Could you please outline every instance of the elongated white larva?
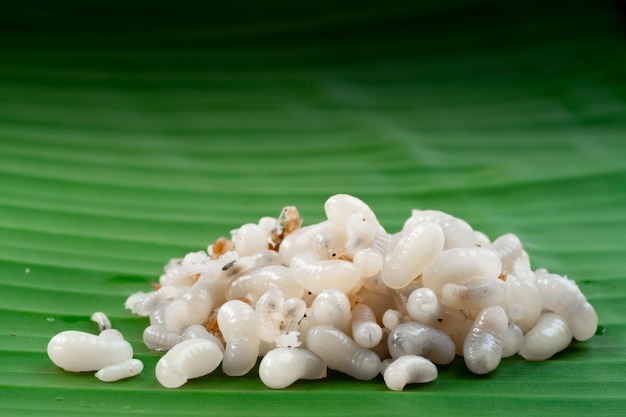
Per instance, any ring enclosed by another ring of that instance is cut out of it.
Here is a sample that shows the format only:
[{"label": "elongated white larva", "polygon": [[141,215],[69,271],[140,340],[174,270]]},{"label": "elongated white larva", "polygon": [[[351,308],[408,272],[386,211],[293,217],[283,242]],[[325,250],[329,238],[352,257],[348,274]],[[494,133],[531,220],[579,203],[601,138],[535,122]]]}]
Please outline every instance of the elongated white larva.
[{"label": "elongated white larva", "polygon": [[424,286],[430,288],[438,294],[446,283],[459,283],[466,282],[480,278],[496,278],[500,275],[502,268],[500,260],[491,250],[478,248],[477,249],[457,248],[442,251],[436,261],[422,274],[422,282]]},{"label": "elongated white larva", "polygon": [[463,310],[477,310],[479,311],[488,306],[501,304],[505,297],[507,288],[505,282],[497,278],[482,278],[466,283],[447,283],[442,287],[440,300],[445,304],[451,307]]},{"label": "elongated white larva", "polygon": [[164,326],[170,331],[179,333],[190,324],[188,313],[188,303],[180,299],[175,299],[167,306],[164,312]]},{"label": "elongated white larva", "polygon": [[279,252],[283,264],[289,266],[294,255],[304,250],[311,250],[317,252],[320,244],[318,241],[320,235],[324,235],[325,234],[320,232],[325,228],[331,228],[338,231],[337,227],[327,221],[316,224],[302,227],[285,237],[281,243],[279,248]]},{"label": "elongated white larva", "polygon": [[67,371],[74,372],[95,371],[103,368],[106,366],[118,364],[132,358],[133,354],[133,350],[130,344],[126,340],[100,336],[84,332],[71,330],[61,332],[53,337],[48,344],[47,351],[49,357],[55,365]]},{"label": "elongated white larva", "polygon": [[349,332],[350,322],[352,317],[350,301],[344,292],[334,289],[326,289],[319,293],[311,305],[311,310],[312,316],[316,324],[323,325],[331,325],[347,333]]},{"label": "elongated white larva", "polygon": [[99,329],[101,332],[108,329],[111,329],[112,327],[111,323],[109,319],[104,312],[94,312],[90,318],[90,320],[94,322],[98,325]]},{"label": "elongated white larva", "polygon": [[436,366],[430,361],[422,356],[414,355],[404,355],[397,358],[385,367],[383,374],[385,383],[389,389],[396,391],[402,391],[407,384],[416,383],[426,383],[432,381],[437,378],[438,374]]},{"label": "elongated white larva", "polygon": [[113,382],[135,376],[141,373],[144,367],[143,362],[137,359],[130,359],[121,363],[107,366],[99,370],[95,374],[96,378],[104,382]]},{"label": "elongated white larva", "polygon": [[392,358],[397,358],[404,355],[416,355],[423,356],[435,363],[443,365],[451,363],[455,356],[455,347],[454,343],[449,336],[445,333],[423,324],[414,322],[406,322],[395,327],[390,333],[387,340],[389,351]]},{"label": "elongated white larva", "polygon": [[345,220],[346,242],[345,250],[348,255],[353,255],[360,250],[367,248],[371,245],[375,237],[378,225],[377,220],[368,219],[362,212],[356,212],[349,215]]},{"label": "elongated white larva", "polygon": [[271,289],[279,289],[283,291],[285,298],[301,298],[305,290],[302,286],[292,279],[291,272],[289,268],[283,265],[268,265],[245,273],[233,280],[229,285],[226,291],[226,298],[230,300],[238,298],[247,298],[256,301],[262,294]]},{"label": "elongated white larva", "polygon": [[465,363],[469,370],[476,374],[485,374],[494,370],[499,364],[502,357],[504,336],[507,329],[508,320],[505,312],[503,308],[499,306],[489,306],[482,310],[476,318],[472,328],[465,340],[463,350]]},{"label": "elongated white larva", "polygon": [[164,327],[159,325],[150,325],[143,331],[143,339],[144,343],[149,349],[157,351],[167,351],[171,349],[182,340],[180,333],[171,331]]},{"label": "elongated white larva", "polygon": [[383,264],[383,258],[371,248],[367,248],[358,251],[355,254],[352,261],[355,267],[360,271],[361,275],[365,278],[371,277],[377,274],[381,271]]},{"label": "elongated white larva", "polygon": [[382,329],[376,320],[373,310],[368,306],[362,303],[356,305],[352,310],[352,324],[351,322],[352,337],[359,346],[366,348],[372,348],[379,344],[382,339],[383,333]]},{"label": "elongated white larva", "polygon": [[523,357],[528,360],[538,361],[545,360],[568,347],[572,339],[572,332],[566,320],[556,313],[548,312],[542,315],[534,328],[524,335],[523,342],[519,350],[519,354]]},{"label": "elongated white larva", "polygon": [[211,333],[207,331],[206,326],[194,324],[187,327],[184,331],[181,336],[182,340],[197,339],[203,339],[208,340],[213,342],[224,352],[224,347],[220,339]]},{"label": "elongated white larva", "polygon": [[345,373],[359,380],[368,380],[372,379],[378,375],[380,366],[380,358],[372,351],[361,347],[342,331],[331,326],[319,325],[309,329],[306,339],[307,344],[307,348],[319,356],[326,364],[330,368]]},{"label": "elongated white larva", "polygon": [[509,273],[513,272],[513,267],[515,260],[519,258],[522,254],[523,249],[522,244],[518,237],[514,234],[508,233],[497,238],[489,247],[501,260],[503,273]]},{"label": "elongated white larva", "polygon": [[503,305],[509,318],[509,322],[518,325],[521,329],[524,334],[534,327],[540,316],[542,311],[541,295],[534,281],[518,279],[516,276],[508,274],[506,282],[507,292]]},{"label": "elongated white larva", "polygon": [[438,224],[443,230],[445,237],[444,249],[459,248],[469,248],[474,247],[475,237],[472,227],[466,222],[449,214],[436,210],[418,210],[414,209],[410,218],[405,223],[403,227],[404,232],[413,229],[416,225],[427,222],[432,222]]},{"label": "elongated white larva", "polygon": [[238,300],[230,300],[223,304],[218,311],[217,319],[219,328],[226,343],[223,360],[222,368],[225,373],[230,376],[240,376],[249,372],[251,368],[255,365],[259,352],[260,339],[257,332],[254,310],[250,305]]},{"label": "elongated white larva", "polygon": [[189,379],[197,378],[208,374],[214,371],[219,365],[222,360],[222,351],[216,344],[211,341],[203,339],[190,339],[182,342],[177,345],[165,354],[158,362],[156,366],[156,377],[160,384],[167,388],[176,388],[181,386],[186,383]]},{"label": "elongated white larva", "polygon": [[293,279],[307,290],[314,294],[318,294],[325,289],[336,289],[348,293],[355,289],[359,284],[361,280],[361,275],[358,269],[350,262],[342,260],[320,260],[318,253],[311,251],[302,251],[294,256],[291,261],[290,267]]},{"label": "elongated white larva", "polygon": [[235,245],[235,249],[239,254],[242,257],[251,255],[268,248],[268,236],[257,224],[249,223],[243,225],[232,233],[232,241]]},{"label": "elongated white larva", "polygon": [[131,310],[132,313],[141,316],[148,316],[152,310],[156,307],[157,304],[164,300],[173,298],[177,295],[178,291],[176,287],[167,285],[162,287],[158,290],[149,293],[139,292],[133,294],[127,298],[125,305],[126,308]]},{"label": "elongated white larva", "polygon": [[271,350],[264,356],[259,365],[259,377],[266,386],[273,389],[283,389],[291,385],[298,380],[303,379],[318,379],[325,378],[327,373],[326,365],[322,359],[314,353],[308,349],[279,347]]},{"label": "elongated white larva", "polygon": [[537,287],[541,295],[542,304],[545,309],[556,312],[566,320],[570,327],[574,338],[580,341],[584,341],[590,339],[596,332],[598,321],[598,317],[593,307],[587,301],[575,282],[561,276],[554,274],[542,274],[537,277]]},{"label": "elongated white larva", "polygon": [[417,322],[430,325],[437,321],[440,317],[441,311],[437,295],[434,291],[429,288],[423,287],[413,290],[407,299],[406,308],[407,312],[411,319]]},{"label": "elongated white larva", "polygon": [[396,289],[403,288],[429,267],[437,258],[443,249],[444,241],[444,235],[440,226],[434,223],[420,223],[396,244],[392,252],[389,254],[381,272],[382,280],[388,287]]}]

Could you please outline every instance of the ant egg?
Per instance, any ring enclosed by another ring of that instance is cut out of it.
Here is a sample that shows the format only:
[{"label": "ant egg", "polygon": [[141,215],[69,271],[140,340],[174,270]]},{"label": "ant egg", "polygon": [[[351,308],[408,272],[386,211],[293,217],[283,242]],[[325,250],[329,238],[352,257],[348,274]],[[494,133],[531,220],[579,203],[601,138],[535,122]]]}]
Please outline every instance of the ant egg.
[{"label": "ant egg", "polygon": [[262,359],[259,366],[259,376],[262,382],[268,387],[274,389],[283,389],[291,385],[298,380],[303,379],[318,379],[325,378],[327,373],[326,365],[322,359],[314,353],[307,349],[299,348],[293,348],[279,347],[269,351]]},{"label": "ant egg", "polygon": [[502,307],[498,306],[491,306],[483,309],[475,320],[472,328],[465,340],[463,348],[463,352],[465,363],[469,370],[476,374],[485,374],[494,370],[499,364],[502,357],[504,336],[507,330],[508,320],[506,313]]},{"label": "ant egg", "polygon": [[406,303],[406,310],[411,319],[417,322],[430,325],[436,321],[440,317],[441,311],[438,299],[436,293],[429,288],[423,287],[412,291]]},{"label": "ant egg", "polygon": [[113,382],[135,376],[141,373],[144,367],[143,363],[137,359],[130,359],[121,363],[107,366],[99,370],[95,374],[96,378],[104,382]]},{"label": "ant egg", "polygon": [[384,368],[383,376],[386,386],[390,389],[396,391],[402,391],[407,384],[416,383],[425,383],[430,382],[436,379],[438,375],[437,367],[430,361],[422,356],[414,355],[404,355],[395,359],[388,365]]},{"label": "ant egg", "polygon": [[572,342],[572,332],[568,324],[565,319],[556,313],[550,312],[543,314],[533,329],[524,335],[523,342],[519,350],[519,354],[527,360],[539,361],[548,359],[557,353],[565,349]]},{"label": "ant egg", "polygon": [[383,334],[382,328],[377,323],[373,310],[368,306],[364,304],[357,304],[352,310],[352,321],[351,328],[353,338],[358,345],[365,348],[373,348],[381,342]]},{"label": "ant egg", "polygon": [[541,295],[542,305],[544,309],[550,310],[558,314],[564,318],[570,326],[573,336],[576,340],[583,341],[587,340],[593,336],[597,328],[598,320],[597,314],[575,283],[567,278],[554,274],[543,274],[537,277],[537,286]]},{"label": "ant egg", "polygon": [[223,304],[218,311],[217,318],[219,328],[226,343],[222,366],[224,373],[231,376],[240,376],[249,372],[255,364],[259,353],[260,339],[257,332],[254,310],[250,305],[238,300],[231,300]]},{"label": "ant egg", "polygon": [[74,331],[70,330],[61,332],[53,337],[48,344],[47,351],[49,357],[55,365],[67,371],[74,372],[95,371],[103,368],[106,366],[118,364],[132,358],[133,354],[133,350],[130,344],[125,340],[116,338],[99,336],[79,331]]},{"label": "ant egg", "polygon": [[490,305],[496,305],[501,304],[505,297],[506,293],[506,284],[501,280],[497,278],[484,278],[465,283],[448,283],[443,286],[441,292],[441,301],[448,306],[462,310],[481,310]]},{"label": "ant egg", "polygon": [[311,315],[316,323],[322,325],[331,325],[347,333],[351,322],[350,321],[352,317],[350,301],[344,292],[333,289],[325,289],[315,298],[311,306]]},{"label": "ant egg", "polygon": [[380,358],[372,351],[359,346],[348,336],[343,332],[335,327],[324,325],[318,325],[309,329],[306,338],[307,344],[307,348],[320,357],[326,364],[330,368],[347,374],[359,380],[368,380],[372,379],[378,375],[380,366]]},{"label": "ant egg", "polygon": [[361,275],[358,269],[350,262],[342,260],[320,260],[319,255],[315,252],[308,250],[300,252],[293,257],[291,261],[290,267],[293,279],[307,290],[315,294],[318,294],[325,289],[336,289],[346,293],[350,292],[358,286],[361,280]]},{"label": "ant egg", "polygon": [[387,341],[390,354],[392,358],[397,358],[404,355],[415,355],[424,356],[434,363],[443,365],[451,363],[455,356],[455,347],[454,343],[449,336],[445,333],[423,324],[414,322],[407,322],[399,325],[392,330],[389,335]]},{"label": "ant egg", "polygon": [[428,269],[426,269],[422,275],[422,282],[424,286],[430,288],[438,294],[446,283],[459,283],[468,282],[480,278],[498,278],[502,269],[501,261],[491,250],[479,248],[475,249],[461,248],[443,250],[440,255]]},{"label": "ant egg", "polygon": [[398,242],[389,254],[381,272],[383,282],[390,288],[397,289],[405,287],[432,264],[438,257],[442,250],[444,242],[444,235],[440,226],[434,223],[420,223]]},{"label": "ant egg", "polygon": [[216,344],[211,341],[203,339],[189,339],[178,344],[165,354],[157,363],[155,372],[157,379],[161,385],[167,388],[177,388],[183,385],[190,379],[201,377],[213,372],[219,365],[222,360],[222,351]]}]

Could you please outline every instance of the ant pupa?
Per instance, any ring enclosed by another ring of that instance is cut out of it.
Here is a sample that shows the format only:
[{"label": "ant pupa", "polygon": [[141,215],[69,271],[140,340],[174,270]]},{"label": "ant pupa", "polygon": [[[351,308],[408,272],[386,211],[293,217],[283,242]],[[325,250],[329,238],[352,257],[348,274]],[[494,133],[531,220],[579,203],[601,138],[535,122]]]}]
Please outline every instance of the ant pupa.
[{"label": "ant pupa", "polygon": [[203,339],[189,339],[178,344],[161,357],[157,363],[155,372],[157,379],[161,385],[167,388],[177,388],[183,385],[190,379],[201,377],[214,371],[219,365],[222,360],[223,355],[221,350],[214,342]]},{"label": "ant pupa", "polygon": [[132,358],[133,354],[132,346],[125,340],[112,337],[108,337],[96,335],[80,331],[69,330],[61,332],[53,337],[48,344],[47,351],[49,357],[55,365],[69,372],[73,372],[96,371],[110,365],[118,364]]},{"label": "ant pupa", "polygon": [[137,359],[130,359],[120,363],[107,366],[99,370],[95,374],[96,378],[104,382],[113,382],[132,377],[141,373],[144,367],[143,362]]},{"label": "ant pupa", "polygon": [[380,358],[372,351],[361,347],[342,331],[332,326],[322,325],[317,325],[309,329],[306,338],[307,348],[319,356],[326,364],[330,368],[347,374],[359,380],[368,380],[372,379],[378,375],[380,366]]},{"label": "ant pupa", "polygon": [[507,329],[508,319],[503,308],[499,306],[490,306],[483,309],[476,318],[471,329],[466,338],[464,343],[463,352],[465,363],[469,370],[476,374],[485,374],[494,370],[499,364],[501,360],[503,351],[503,341]]},{"label": "ant pupa", "polygon": [[259,376],[262,382],[268,387],[274,389],[283,389],[291,385],[298,380],[303,379],[318,379],[325,378],[327,373],[326,365],[322,359],[314,353],[307,349],[279,347],[271,350],[264,356],[259,365]]},{"label": "ant pupa", "polygon": [[418,383],[425,383],[430,382],[436,379],[438,375],[437,367],[430,360],[418,355],[403,355],[390,362],[385,368],[383,372],[383,376],[386,386],[390,389],[396,391],[402,391],[407,384]]},{"label": "ant pupa", "polygon": [[389,351],[392,358],[396,358],[405,355],[419,355],[427,358],[434,363],[443,365],[451,363],[455,356],[455,347],[454,343],[446,333],[423,324],[410,321],[398,325],[391,331],[387,339]]}]

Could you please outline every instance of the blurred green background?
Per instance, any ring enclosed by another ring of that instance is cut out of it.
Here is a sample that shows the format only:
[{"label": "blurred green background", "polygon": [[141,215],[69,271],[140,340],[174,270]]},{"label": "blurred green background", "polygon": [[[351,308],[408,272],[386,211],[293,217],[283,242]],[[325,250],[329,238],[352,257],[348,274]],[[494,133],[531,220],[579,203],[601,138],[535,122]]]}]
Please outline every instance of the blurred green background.
[{"label": "blurred green background", "polygon": [[[0,414],[9,416],[162,415],[383,415],[394,409],[394,415],[619,415],[626,405],[626,285],[623,260],[626,249],[626,26],[624,1],[571,2],[435,1],[260,2],[10,1],[0,4]],[[278,213],[285,204],[296,204],[308,224],[323,219],[323,202],[334,193],[352,193],[368,203],[390,233],[399,229],[413,208],[440,209],[461,217],[493,238],[510,231],[520,235],[534,265],[574,278],[600,315],[599,333],[589,342],[575,344],[546,363],[528,363],[517,357],[507,359],[487,378],[467,372],[461,358],[441,369],[437,381],[399,393],[388,392],[381,378],[363,383],[332,372],[326,381],[301,382],[284,391],[269,391],[253,373],[243,378],[228,378],[218,372],[171,392],[160,387],[152,374],[157,358],[142,345],[141,334],[147,322],[123,310],[124,299],[132,292],[148,289],[168,260],[199,249],[243,223]],[[47,341],[66,328],[96,332],[88,317],[96,310],[106,311],[147,366],[142,376],[114,384],[102,384],[90,374],[70,375],[53,366],[45,354]]]}]

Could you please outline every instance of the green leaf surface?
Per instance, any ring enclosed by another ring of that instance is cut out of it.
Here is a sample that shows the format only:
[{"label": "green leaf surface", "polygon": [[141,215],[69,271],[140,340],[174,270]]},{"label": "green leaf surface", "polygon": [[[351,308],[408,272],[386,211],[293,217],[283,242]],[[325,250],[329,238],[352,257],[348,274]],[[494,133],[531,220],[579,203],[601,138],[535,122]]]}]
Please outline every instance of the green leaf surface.
[{"label": "green leaf surface", "polygon": [[[267,415],[344,416],[349,415],[616,416],[626,408],[626,281],[624,277],[626,245],[626,40],[618,2],[525,2],[465,1],[303,3],[201,2],[92,2],[88,5],[68,0],[59,2],[2,3],[0,23],[0,416],[116,416]],[[334,193],[351,193],[368,202],[388,231],[398,231],[412,208],[441,209],[464,219],[493,238],[510,231],[519,235],[535,266],[574,278],[599,314],[599,329],[591,341],[576,342],[548,362],[533,363],[512,356],[486,377],[468,373],[461,357],[441,368],[436,381],[398,393],[389,391],[380,377],[363,383],[332,371],[324,381],[301,381],[283,391],[271,391],[259,381],[256,367],[247,377],[229,378],[217,371],[173,391],[160,387],[153,372],[158,357],[141,343],[147,320],[133,316],[122,306],[129,293],[149,289],[169,259],[199,250],[237,226],[266,215],[275,216],[284,205],[295,204],[308,224],[323,219],[323,202]],[[71,374],[58,369],[46,356],[46,344],[55,333],[70,329],[96,332],[89,315],[103,310],[134,347],[146,370],[138,377],[112,384],[101,383],[91,373]]]}]

